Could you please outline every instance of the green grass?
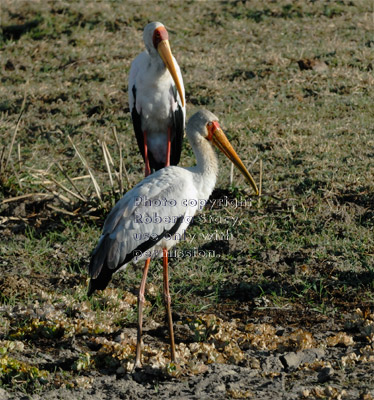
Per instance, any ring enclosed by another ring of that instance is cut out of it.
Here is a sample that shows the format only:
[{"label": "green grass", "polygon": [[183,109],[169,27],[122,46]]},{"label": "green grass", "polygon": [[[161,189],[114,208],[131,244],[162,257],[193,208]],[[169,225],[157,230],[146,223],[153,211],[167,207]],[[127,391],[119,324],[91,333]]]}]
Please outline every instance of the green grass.
[{"label": "green grass", "polygon": [[[123,159],[130,181],[124,180],[124,190],[129,189],[143,178],[143,167],[134,136],[127,101],[127,81],[131,60],[143,49],[142,28],[151,20],[161,20],[169,30],[172,50],[182,70],[185,84],[188,117],[199,107],[206,107],[217,115],[238,153],[251,170],[258,182],[262,163],[262,199],[251,198],[243,178],[235,171],[233,187],[229,187],[230,164],[220,156],[221,167],[215,197],[248,202],[242,207],[207,207],[187,231],[188,241],[180,244],[179,251],[197,248],[216,251],[216,257],[182,257],[171,260],[170,285],[174,318],[183,322],[201,313],[226,312],[228,316],[263,299],[275,307],[321,313],[333,319],[350,309],[373,306],[374,270],[374,205],[373,160],[374,156],[372,100],[374,96],[373,5],[363,1],[318,1],[175,2],[154,4],[151,11],[140,2],[114,2],[62,3],[58,2],[6,1],[0,4],[0,72],[0,160],[9,162],[0,172],[0,266],[5,271],[0,278],[0,306],[24,308],[38,300],[42,309],[48,305],[68,304],[69,313],[63,317],[67,332],[74,332],[81,306],[99,322],[89,330],[91,337],[111,334],[122,327],[135,327],[136,304],[121,313],[116,311],[123,292],[137,293],[142,270],[131,268],[113,278],[114,293],[86,301],[86,269],[91,251],[97,242],[106,215],[120,195],[111,191],[100,143],[104,140],[118,170],[119,154],[112,132],[114,126],[122,143]],[[164,317],[161,263],[152,263],[148,282],[157,290],[145,311],[147,318],[162,322]],[[68,134],[88,162],[103,192],[103,203],[99,202],[87,172],[68,139]],[[9,382],[24,391],[37,390],[28,384],[29,374],[39,374],[23,366],[25,385],[11,377],[18,361],[9,361],[9,378],[0,382],[8,388]],[[88,201],[79,201],[58,187],[52,195],[50,176],[75,191],[64,174],[70,177]],[[326,71],[300,70],[296,61],[302,58],[316,59],[327,63]],[[73,365],[76,372],[94,367],[93,354],[82,352]],[[20,322],[5,315],[0,317],[0,338],[14,339],[9,322]],[[194,164],[194,155],[185,141],[181,165]],[[49,197],[6,202],[13,197],[45,192]],[[228,233],[230,240],[208,239],[206,235]],[[11,142],[19,117],[20,122],[10,157]],[[26,339],[33,344],[35,331],[43,337],[43,331],[34,330]],[[48,328],[58,320],[47,317],[43,324]],[[240,224],[232,225],[230,217],[239,218]],[[113,330],[105,326],[107,316]],[[25,339],[22,332],[18,331],[18,340]]]}]

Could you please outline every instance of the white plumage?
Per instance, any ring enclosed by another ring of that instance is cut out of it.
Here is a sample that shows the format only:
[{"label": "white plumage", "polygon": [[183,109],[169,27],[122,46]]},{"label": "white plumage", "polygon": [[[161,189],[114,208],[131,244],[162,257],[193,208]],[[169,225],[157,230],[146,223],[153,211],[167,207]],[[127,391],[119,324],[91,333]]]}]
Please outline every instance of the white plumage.
[{"label": "white plumage", "polygon": [[[172,235],[162,239],[152,247],[152,258],[162,257],[162,248],[170,249],[177,242],[177,238],[182,235],[197,210],[198,206],[189,206],[195,199],[208,198],[214,186],[215,178],[211,180],[204,190],[196,185],[200,179],[193,170],[171,166],[162,169],[147,177],[126,194],[115,206],[106,219],[101,237],[96,252],[104,250],[99,256],[99,260],[104,262],[104,254],[107,255],[106,266],[111,270],[116,270],[118,266],[122,265],[127,256],[138,249],[141,245],[148,241],[151,235],[159,236],[172,230],[177,220],[181,218],[180,226]],[[134,255],[137,262],[146,258],[137,251]],[[99,265],[92,276],[95,280],[100,272]],[[143,249],[143,254],[149,249]]]},{"label": "white plumage", "polygon": [[[147,168],[157,170],[167,165],[175,165],[179,162],[184,132],[185,118],[185,96],[182,76],[179,66],[171,52],[168,40],[168,34],[164,26],[159,22],[152,22],[145,27],[143,37],[146,50],[137,56],[131,66],[129,77],[129,105],[138,145],[146,164],[146,175],[150,173]],[[168,139],[170,143],[170,149],[168,154]]]}]

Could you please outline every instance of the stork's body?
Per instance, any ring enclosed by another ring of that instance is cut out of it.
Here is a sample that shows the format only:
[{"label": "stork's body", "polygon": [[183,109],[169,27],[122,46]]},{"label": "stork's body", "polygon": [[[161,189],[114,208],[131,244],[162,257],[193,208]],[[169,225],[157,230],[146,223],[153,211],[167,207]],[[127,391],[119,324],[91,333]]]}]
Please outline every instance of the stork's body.
[{"label": "stork's body", "polygon": [[[107,286],[112,274],[132,260],[136,262],[150,258],[163,257],[163,249],[169,250],[180,240],[200,205],[207,201],[214,187],[218,168],[214,151],[210,148],[214,158],[209,159],[211,166],[204,174],[200,174],[197,166],[190,168],[184,168],[172,166],[159,170],[144,179],[119,200],[106,219],[101,237],[91,259],[90,270],[92,279],[90,284],[89,295],[96,289],[103,289]],[[195,201],[199,198],[199,203]]]},{"label": "stork's body", "polygon": [[168,283],[168,270],[167,251],[180,240],[196,212],[206,203],[214,188],[218,171],[218,163],[216,155],[212,147],[213,142],[240,169],[258,194],[257,188],[252,178],[238,157],[220,128],[216,117],[208,111],[200,111],[188,120],[187,135],[195,154],[197,161],[196,166],[188,168],[172,166],[162,169],[147,177],[126,194],[115,206],[105,221],[102,235],[98,244],[93,253],[89,267],[91,277],[89,294],[98,289],[105,289],[113,273],[122,268],[132,260],[136,262],[146,259],[143,276],[139,292],[139,316],[137,350],[135,366],[141,366],[140,359],[142,324],[142,312],[145,284],[149,266],[150,258],[163,257],[164,275],[164,297],[167,308],[171,346],[171,359],[175,362],[175,351]]},{"label": "stork's body", "polygon": [[178,65],[171,52],[168,40],[168,34],[164,26],[158,22],[152,22],[145,27],[143,36],[146,50],[136,57],[131,66],[129,77],[129,105],[137,142],[145,163],[145,172],[146,176],[153,170],[157,170],[169,165],[177,165],[180,159],[185,123],[185,97],[182,76]]}]

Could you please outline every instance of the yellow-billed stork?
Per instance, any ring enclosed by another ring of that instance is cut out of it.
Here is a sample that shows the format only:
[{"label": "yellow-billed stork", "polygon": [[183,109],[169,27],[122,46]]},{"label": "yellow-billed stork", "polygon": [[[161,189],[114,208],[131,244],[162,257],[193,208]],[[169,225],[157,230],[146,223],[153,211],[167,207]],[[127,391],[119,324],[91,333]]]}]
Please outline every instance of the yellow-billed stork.
[{"label": "yellow-billed stork", "polygon": [[125,194],[112,210],[105,221],[103,231],[98,244],[93,252],[89,267],[90,280],[88,295],[107,286],[113,273],[123,268],[131,261],[146,260],[138,297],[138,327],[136,357],[134,367],[141,367],[142,312],[144,301],[145,284],[151,258],[163,257],[164,299],[167,311],[171,348],[171,360],[175,363],[175,349],[168,279],[168,250],[184,237],[183,234],[197,211],[207,202],[214,188],[218,172],[218,159],[211,144],[219,148],[239,169],[258,195],[258,189],[252,177],[238,156],[220,127],[217,116],[208,111],[201,109],[190,118],[186,128],[187,136],[196,157],[197,165],[187,168],[172,166],[166,167],[150,175]]},{"label": "yellow-billed stork", "polygon": [[145,176],[149,175],[152,170],[158,170],[166,166],[179,164],[184,133],[185,119],[185,96],[182,76],[178,65],[172,54],[169,43],[167,29],[159,22],[152,22],[145,27],[143,37],[146,50],[136,57],[131,66],[129,77],[129,105],[138,146],[145,162]]}]

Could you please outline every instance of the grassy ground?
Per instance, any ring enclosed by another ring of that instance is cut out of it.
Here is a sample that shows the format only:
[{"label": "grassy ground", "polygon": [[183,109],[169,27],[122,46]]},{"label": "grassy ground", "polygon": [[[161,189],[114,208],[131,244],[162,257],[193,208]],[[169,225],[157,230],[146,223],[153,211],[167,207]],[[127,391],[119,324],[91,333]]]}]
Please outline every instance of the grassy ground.
[{"label": "grassy ground", "polygon": [[[87,280],[85,269],[108,210],[120,196],[114,170],[119,168],[119,150],[113,135],[114,127],[122,144],[124,190],[130,188],[143,177],[143,165],[134,139],[127,101],[127,78],[132,59],[143,49],[142,30],[148,21],[160,20],[168,27],[172,50],[181,67],[185,83],[188,115],[202,106],[217,114],[241,158],[259,181],[261,160],[263,198],[253,198],[240,175],[235,173],[233,187],[229,185],[230,164],[222,159],[220,176],[211,203],[194,222],[179,250],[198,248],[215,252],[215,257],[178,258],[172,261],[171,286],[174,317],[179,326],[189,326],[191,343],[212,343],[206,316],[214,314],[224,324],[237,317],[243,325],[261,320],[275,326],[280,324],[293,331],[299,328],[313,331],[315,320],[332,321],[363,346],[372,345],[372,331],[364,333],[356,326],[344,324],[359,307],[364,326],[373,326],[374,253],[373,114],[374,17],[372,1],[294,1],[176,2],[147,5],[142,2],[48,2],[4,0],[0,6],[0,214],[0,312],[1,386],[28,392],[64,385],[77,386],[87,384],[80,372],[108,367],[105,355],[112,356],[114,372],[123,360],[131,362],[134,348],[135,296],[142,271],[133,268],[114,278],[111,288],[89,301],[85,295]],[[154,334],[146,360],[150,361],[160,347],[168,358],[163,331],[162,278],[159,264],[153,266],[149,279],[147,321],[161,324],[161,335]],[[59,349],[56,338],[68,349],[74,336],[78,338],[81,347],[65,362],[48,362],[48,355],[58,359]],[[237,340],[238,354],[224,347],[216,360],[239,364],[243,348]],[[113,340],[124,329],[132,333],[128,350],[116,351]],[[109,181],[101,143],[105,142],[113,159],[114,190]],[[87,161],[101,189],[101,202],[86,169],[73,147],[72,141]],[[194,155],[185,142],[181,165],[193,165]],[[38,368],[42,356],[32,357],[35,347],[44,354],[44,368]],[[80,195],[81,201],[57,185],[56,181]],[[185,333],[176,331],[180,347],[185,341]],[[282,343],[288,350],[302,347]],[[160,358],[153,365],[165,365]],[[66,177],[74,178],[75,188]]]}]

